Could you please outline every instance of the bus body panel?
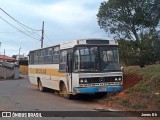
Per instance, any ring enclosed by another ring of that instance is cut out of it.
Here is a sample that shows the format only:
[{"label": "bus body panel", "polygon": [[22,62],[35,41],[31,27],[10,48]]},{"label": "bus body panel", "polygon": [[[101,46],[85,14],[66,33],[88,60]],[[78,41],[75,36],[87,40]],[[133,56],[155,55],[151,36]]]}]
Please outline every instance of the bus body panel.
[{"label": "bus body panel", "polygon": [[57,64],[48,64],[46,65],[30,65],[29,68],[29,79],[32,84],[38,85],[38,81],[37,83],[38,77],[41,80],[43,87],[47,87],[52,89],[59,90],[59,84],[60,80],[64,81],[64,83],[68,83],[66,82],[67,80],[66,78],[67,74],[65,73],[60,73],[58,67],[59,69],[59,65]]},{"label": "bus body panel", "polygon": [[105,92],[118,92],[122,90],[124,88],[120,85],[118,86],[106,86],[92,87],[78,88],[73,88],[74,93],[80,94],[85,93],[85,94],[88,93],[92,93]]}]

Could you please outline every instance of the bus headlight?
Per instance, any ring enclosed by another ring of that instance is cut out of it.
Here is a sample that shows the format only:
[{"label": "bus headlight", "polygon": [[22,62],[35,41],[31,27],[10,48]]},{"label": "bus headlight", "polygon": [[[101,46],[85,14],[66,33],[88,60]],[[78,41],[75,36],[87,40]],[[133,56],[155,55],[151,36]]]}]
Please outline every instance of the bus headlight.
[{"label": "bus headlight", "polygon": [[116,81],[119,79],[115,78],[115,82]]},{"label": "bus headlight", "polygon": [[87,79],[85,79],[84,82],[87,83]]},{"label": "bus headlight", "polygon": [[122,80],[120,76],[118,79],[120,82]]},{"label": "bus headlight", "polygon": [[80,83],[83,83],[84,82],[83,79],[80,79]]}]

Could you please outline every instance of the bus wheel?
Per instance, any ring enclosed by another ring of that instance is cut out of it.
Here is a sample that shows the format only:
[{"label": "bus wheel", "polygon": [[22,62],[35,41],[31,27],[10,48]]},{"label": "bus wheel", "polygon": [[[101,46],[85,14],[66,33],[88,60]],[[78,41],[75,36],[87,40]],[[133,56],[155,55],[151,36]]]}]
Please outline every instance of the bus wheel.
[{"label": "bus wheel", "polygon": [[61,96],[62,96],[66,99],[71,99],[72,97],[71,93],[70,95],[69,92],[68,93],[67,89],[64,83],[63,83],[61,87],[62,87],[61,90],[61,94],[60,92]]},{"label": "bus wheel", "polygon": [[45,90],[45,89],[42,85],[41,81],[39,79],[38,83],[38,87],[41,92],[44,92]]}]

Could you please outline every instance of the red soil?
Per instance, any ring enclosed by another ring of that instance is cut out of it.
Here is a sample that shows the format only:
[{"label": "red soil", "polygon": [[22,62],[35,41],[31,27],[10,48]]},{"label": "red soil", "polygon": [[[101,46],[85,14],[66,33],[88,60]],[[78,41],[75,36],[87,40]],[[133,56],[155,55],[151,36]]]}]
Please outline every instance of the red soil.
[{"label": "red soil", "polygon": [[142,79],[142,75],[134,74],[130,75],[124,75],[123,82],[123,84],[124,90],[134,86],[135,85]]}]

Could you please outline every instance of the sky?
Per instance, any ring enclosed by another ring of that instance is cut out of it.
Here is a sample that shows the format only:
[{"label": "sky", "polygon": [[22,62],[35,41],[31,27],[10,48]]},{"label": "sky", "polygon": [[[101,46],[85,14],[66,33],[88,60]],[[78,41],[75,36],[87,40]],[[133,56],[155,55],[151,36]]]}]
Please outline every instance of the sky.
[{"label": "sky", "polygon": [[40,43],[41,35],[41,31],[34,31],[42,29],[42,23],[44,20],[44,47],[50,46],[67,42],[78,39],[93,38],[98,38],[107,39],[111,40],[112,38],[106,34],[104,30],[99,28],[96,15],[100,6],[100,3],[105,0],[0,0],[0,7],[21,23],[35,30],[30,29],[22,26],[9,17],[3,12],[0,9],[0,54],[4,54],[4,50],[6,55],[10,56],[14,55],[18,55],[20,49],[20,54],[28,55],[29,51],[32,50],[37,49],[41,47],[41,41]]}]

